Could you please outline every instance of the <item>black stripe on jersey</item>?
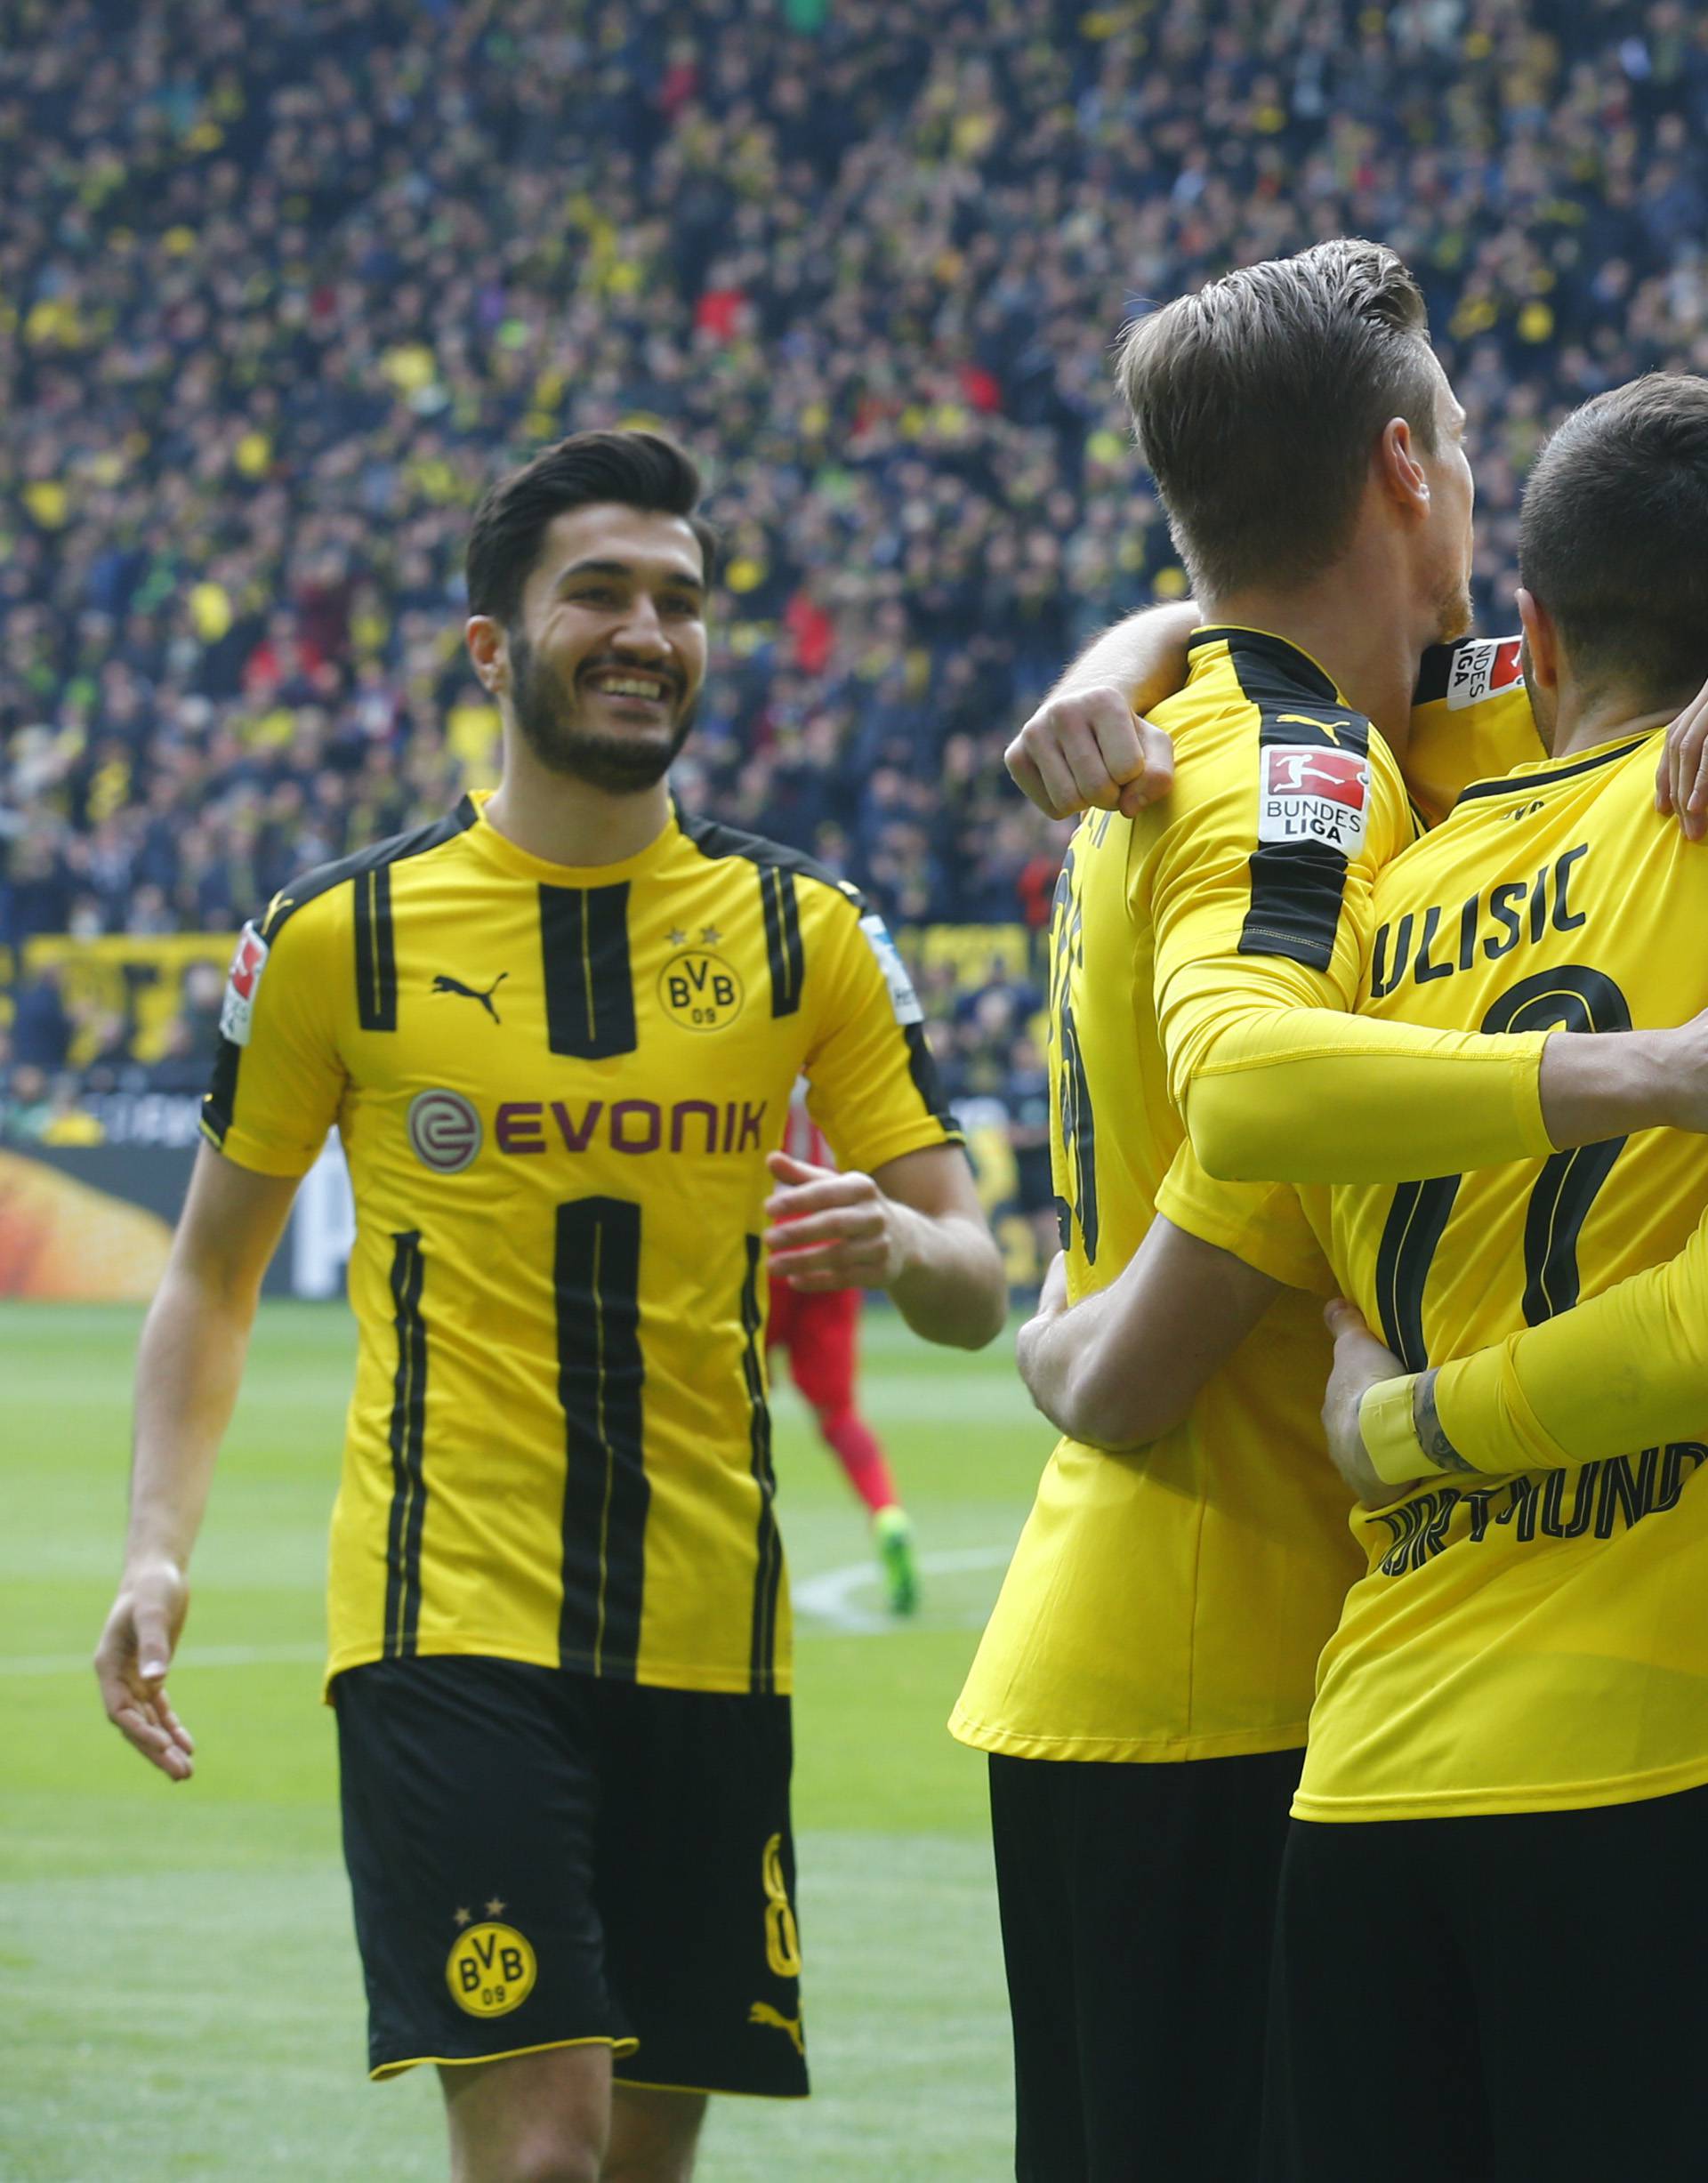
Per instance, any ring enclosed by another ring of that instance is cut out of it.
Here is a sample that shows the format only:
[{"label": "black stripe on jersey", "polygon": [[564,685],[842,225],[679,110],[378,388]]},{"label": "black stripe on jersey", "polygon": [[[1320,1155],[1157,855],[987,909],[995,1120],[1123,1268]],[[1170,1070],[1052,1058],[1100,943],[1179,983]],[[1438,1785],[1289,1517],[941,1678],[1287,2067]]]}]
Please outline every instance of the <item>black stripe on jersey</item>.
[{"label": "black stripe on jersey", "polygon": [[1397,1189],[1379,1246],[1376,1277],[1377,1301],[1385,1341],[1410,1373],[1424,1370],[1430,1365],[1422,1329],[1423,1295],[1430,1267],[1454,1205],[1462,1178],[1456,1175],[1401,1184]]},{"label": "black stripe on jersey", "polygon": [[[356,937],[354,973],[360,1020],[365,1029],[396,1029],[396,973],[390,909],[389,866],[454,839],[474,823],[479,812],[467,796],[450,814],[409,833],[391,837],[351,857],[313,868],[292,881],[274,897],[257,929],[270,947],[294,910],[346,881],[355,881]],[[201,1116],[203,1133],[222,1148],[234,1113],[242,1049],[222,1037]],[[374,895],[365,896],[361,879],[370,873],[384,874],[384,914],[376,920]]]},{"label": "black stripe on jersey", "polygon": [[1194,632],[1188,642],[1188,652],[1214,642],[1225,642],[1245,696],[1261,706],[1296,704],[1301,697],[1315,703],[1345,709],[1334,685],[1325,673],[1305,653],[1282,639],[1265,632],[1222,625],[1209,625]]},{"label": "black stripe on jersey", "polygon": [[584,890],[541,883],[538,892],[549,1050],[554,1053],[589,1060],[633,1053],[638,1043],[628,931],[629,882]]},{"label": "black stripe on jersey", "polygon": [[1527,769],[1520,778],[1506,777],[1476,782],[1463,788],[1458,798],[1454,809],[1467,802],[1504,796],[1519,801],[1534,790],[1618,762],[1652,740],[1653,731],[1573,761],[1563,761],[1557,766]]},{"label": "black stripe on jersey", "polygon": [[427,1492],[423,1471],[427,1361],[426,1328],[421,1308],[424,1269],[419,1230],[396,1233],[391,1277],[397,1347],[390,1440],[393,1486],[388,1531],[383,1648],[386,1658],[415,1656],[421,1600],[421,1558]]},{"label": "black stripe on jersey", "polygon": [[772,1016],[778,1019],[799,1011],[806,970],[796,889],[797,879],[811,879],[830,889],[859,916],[866,906],[858,890],[823,865],[784,845],[682,811],[679,806],[676,816],[683,836],[710,861],[739,858],[757,866],[771,986]]},{"label": "black stripe on jersey", "polygon": [[629,1201],[593,1196],[558,1205],[554,1270],[559,1360],[559,1396],[565,1417],[567,1464],[561,1527],[560,1664],[627,1681],[636,1680],[643,1601],[645,1533],[651,1490],[644,1468],[643,1414],[644,1366],[640,1321],[641,1207]]},{"label": "black stripe on jersey", "polygon": [[1464,640],[1454,642],[1430,645],[1423,653],[1412,699],[1414,707],[1445,700],[1450,689],[1454,661]]},{"label": "black stripe on jersey", "polygon": [[[821,864],[780,844],[678,810],[676,814],[682,834],[709,861],[740,858],[759,866],[768,953],[770,963],[774,1016],[794,1012],[804,981],[804,962],[794,880],[812,880],[830,889],[857,917],[866,914],[866,905],[858,890]],[[933,1058],[921,1025],[897,1026],[905,1035],[911,1078],[923,1104],[954,1144],[964,1142],[963,1133],[947,1108]],[[775,895],[767,889],[768,873],[790,882],[787,891]]]},{"label": "black stripe on jersey", "polygon": [[803,955],[794,872],[774,866],[760,866],[758,872],[771,987],[771,1012],[774,1019],[794,1014],[799,1008],[803,972]]},{"label": "black stripe on jersey", "polygon": [[200,1118],[202,1130],[217,1148],[222,1148],[230,1125],[235,1104],[243,1048],[222,1035],[219,1040],[209,1089],[203,1098]]},{"label": "black stripe on jersey", "polygon": [[314,868],[293,880],[274,898],[261,926],[261,937],[270,945],[294,912],[338,885],[362,874],[420,855],[457,837],[475,823],[479,812],[471,799],[465,796],[451,812],[417,829],[386,839],[349,857]]},{"label": "black stripe on jersey", "polygon": [[939,1073],[922,1022],[902,1026],[907,1049],[909,1075],[922,1104],[945,1132],[947,1140],[956,1145],[964,1145],[964,1133],[947,1106]]},{"label": "black stripe on jersey", "polygon": [[398,995],[389,866],[376,865],[357,874],[353,883],[354,926],[358,1004],[360,1027],[365,1030],[396,1031]]},{"label": "black stripe on jersey", "polygon": [[[1260,842],[1250,859],[1251,899],[1237,946],[1238,952],[1285,957],[1317,971],[1326,971],[1332,960],[1343,896],[1347,860],[1344,853],[1322,842]],[[1225,638],[1243,694],[1261,711],[1260,753],[1270,746],[1312,745],[1368,756],[1370,724],[1341,702],[1330,680],[1307,656],[1277,638],[1237,629],[1200,632],[1195,642],[1211,635]],[[1301,702],[1329,719],[1325,724],[1295,713]]]},{"label": "black stripe on jersey", "polygon": [[776,1484],[771,1449],[771,1426],[761,1353],[761,1317],[758,1287],[762,1241],[756,1234],[745,1235],[746,1264],[739,1306],[744,1335],[743,1370],[749,1401],[751,1470],[760,1492],[750,1655],[750,1690],[756,1695],[775,1694],[777,1622],[783,1567],[783,1551],[774,1508]]}]

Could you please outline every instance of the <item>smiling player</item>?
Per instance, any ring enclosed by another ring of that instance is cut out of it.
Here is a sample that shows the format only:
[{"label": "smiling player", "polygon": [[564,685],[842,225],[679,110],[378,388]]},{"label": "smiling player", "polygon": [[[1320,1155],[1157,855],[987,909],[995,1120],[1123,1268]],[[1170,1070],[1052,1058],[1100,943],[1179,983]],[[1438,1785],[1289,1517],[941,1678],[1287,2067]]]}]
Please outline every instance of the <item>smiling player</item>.
[{"label": "smiling player", "polygon": [[798,1075],[850,1168],[769,1197],[788,1237],[782,1274],[802,1285],[879,1285],[926,1338],[977,1348],[1003,1324],[1003,1276],[893,947],[852,889],[785,849],[676,812],[665,780],[701,688],[712,544],[690,461],[643,432],[570,438],[491,488],[469,540],[469,656],[504,719],[503,780],[433,824],[294,882],[239,944],[192,1189],[139,1356],[133,1507],[125,1575],[97,1661],[109,1715],[165,1773],[188,1776],[191,1752],[164,1684],[187,1605],[185,1569],[238,1381],[259,1283],[300,1180],[335,1122],[349,1156],[359,1225],[349,1280],[361,1342],[331,1549],[330,1696],[338,1717],[346,1849],[367,1986],[373,2073],[440,2066],[456,2179],[621,2175],[661,2183],[689,2174],[708,2090],[800,2096],[807,2086],[789,1812],[789,1608],[776,1518],[764,1365],[768,1169]]}]

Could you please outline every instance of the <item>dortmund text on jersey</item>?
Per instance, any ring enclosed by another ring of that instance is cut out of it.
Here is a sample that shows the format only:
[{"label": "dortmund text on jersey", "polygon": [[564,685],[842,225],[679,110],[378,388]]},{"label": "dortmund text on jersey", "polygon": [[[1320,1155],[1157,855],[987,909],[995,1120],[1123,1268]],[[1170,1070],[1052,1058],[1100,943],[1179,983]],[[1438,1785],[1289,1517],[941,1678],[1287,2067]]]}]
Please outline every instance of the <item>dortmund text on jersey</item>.
[{"label": "dortmund text on jersey", "polygon": [[[1370,1559],[1324,1657],[1298,1813],[1317,1821],[1458,1816],[1613,1804],[1708,1782],[1708,1645],[1700,1603],[1708,1557],[1708,1446],[1694,1438],[1560,1470],[1430,1483],[1387,1508],[1356,1518]],[[1652,808],[1656,735],[1540,764],[1468,788],[1448,821],[1379,877],[1367,1013],[1488,1032],[1616,1030],[1677,1023],[1708,1003],[1708,977],[1694,939],[1708,906],[1708,861]],[[1536,1159],[1400,1185],[1309,1192],[1308,1204],[1350,1294],[1410,1370],[1462,1356],[1540,1323],[1682,1249],[1708,1210],[1708,1160],[1700,1137],[1656,1129]]]},{"label": "dortmund text on jersey", "polygon": [[829,873],[765,842],[685,818],[626,862],[579,871],[540,862],[497,834],[470,798],[449,818],[289,886],[238,945],[205,1128],[227,1157],[265,1174],[304,1172],[335,1123],[348,1153],[359,1220],[350,1283],[360,1346],[332,1541],[330,1673],[384,1655],[487,1654],[667,1687],[763,1693],[788,1688],[789,1612],[775,1510],[764,1358],[763,1204],[795,1077],[809,1077],[813,1111],[845,1166],[868,1171],[910,1151],[952,1142],[912,989],[882,924]]}]

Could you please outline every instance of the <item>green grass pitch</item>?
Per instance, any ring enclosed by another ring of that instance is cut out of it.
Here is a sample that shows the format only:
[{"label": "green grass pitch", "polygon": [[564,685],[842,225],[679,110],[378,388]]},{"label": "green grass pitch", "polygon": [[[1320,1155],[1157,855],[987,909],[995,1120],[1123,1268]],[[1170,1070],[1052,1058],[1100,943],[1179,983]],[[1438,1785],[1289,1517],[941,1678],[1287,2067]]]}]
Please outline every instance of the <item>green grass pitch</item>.
[{"label": "green grass pitch", "polygon": [[[318,1701],[325,1541],[353,1347],[347,1315],[332,1306],[266,1307],[196,1561],[191,1618],[171,1688],[199,1744],[197,1779],[176,1789],[149,1771],[102,1720],[87,1662],[115,1579],[121,1543],[133,1311],[1,1307],[0,1736],[0,2183],[438,2178],[445,2171],[437,2090],[428,2071],[376,2088],[364,2081],[363,2002],[337,1841],[332,1721]],[[1049,1444],[1014,1379],[1006,1341],[977,1358],[926,1349],[885,1312],[867,1315],[865,1397],[913,1511],[926,1572],[921,1614],[902,1626],[884,1616],[861,1511],[790,1390],[777,1390],[777,1471],[798,1615],[796,1825],[815,2097],[807,2104],[714,2103],[699,2183],[809,2178],[815,2183],[989,2183],[1010,2168],[1011,2080],[979,1758],[952,1744],[943,1726]]]}]

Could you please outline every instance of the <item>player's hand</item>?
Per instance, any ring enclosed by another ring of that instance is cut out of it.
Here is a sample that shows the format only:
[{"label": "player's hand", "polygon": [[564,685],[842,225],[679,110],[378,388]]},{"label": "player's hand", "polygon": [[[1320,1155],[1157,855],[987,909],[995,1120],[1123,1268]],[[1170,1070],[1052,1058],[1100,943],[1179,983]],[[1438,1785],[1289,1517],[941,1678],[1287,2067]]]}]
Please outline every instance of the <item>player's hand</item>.
[{"label": "player's hand", "polygon": [[93,1664],[108,1717],[143,1756],[174,1781],[188,1779],[193,1769],[194,1741],[173,1711],[165,1691],[165,1678],[188,1607],[189,1592],[182,1570],[171,1562],[159,1559],[127,1570],[97,1647]]},{"label": "player's hand", "polygon": [[1670,725],[1656,774],[1656,809],[1663,815],[1677,814],[1686,839],[1700,842],[1708,834],[1708,684]]},{"label": "player's hand", "polygon": [[779,1186],[766,1201],[765,1210],[772,1224],[765,1239],[771,1273],[802,1293],[819,1293],[857,1286],[888,1287],[906,1269],[909,1211],[884,1196],[869,1175],[857,1171],[838,1172],[798,1161],[779,1151],[768,1156],[767,1166]]},{"label": "player's hand", "polygon": [[1321,1414],[1330,1456],[1338,1472],[1364,1507],[1374,1510],[1403,1498],[1413,1487],[1390,1484],[1377,1474],[1366,1450],[1359,1425],[1359,1408],[1369,1387],[1405,1374],[1405,1364],[1372,1334],[1357,1308],[1344,1299],[1335,1299],[1325,1308],[1325,1319],[1334,1340],[1334,1359]]},{"label": "player's hand", "polygon": [[1117,810],[1130,818],[1169,793],[1174,777],[1173,745],[1169,736],[1134,713],[1124,691],[1106,684],[1059,694],[1046,700],[1025,724],[1005,751],[1005,765],[1018,786],[1037,808],[1054,819],[1072,817],[1090,808]]}]

